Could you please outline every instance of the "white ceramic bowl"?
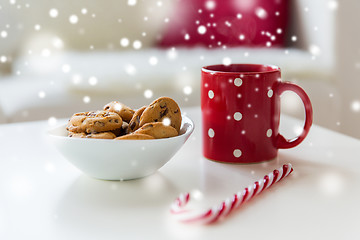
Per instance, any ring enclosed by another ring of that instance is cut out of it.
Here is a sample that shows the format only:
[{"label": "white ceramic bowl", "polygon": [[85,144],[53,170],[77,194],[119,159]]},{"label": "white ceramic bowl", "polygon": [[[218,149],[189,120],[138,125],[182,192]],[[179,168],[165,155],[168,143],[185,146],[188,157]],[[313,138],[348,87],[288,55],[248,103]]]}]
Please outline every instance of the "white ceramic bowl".
[{"label": "white ceramic bowl", "polygon": [[179,136],[169,138],[150,140],[119,140],[97,139],[75,138],[67,137],[67,132],[64,125],[55,128],[48,131],[50,137],[56,148],[61,152],[63,156],[84,173],[95,178],[106,180],[129,180],[144,177],[152,174],[162,167],[166,163],[168,162],[187,140],[194,129],[194,125],[191,119],[182,115],[182,124]]}]

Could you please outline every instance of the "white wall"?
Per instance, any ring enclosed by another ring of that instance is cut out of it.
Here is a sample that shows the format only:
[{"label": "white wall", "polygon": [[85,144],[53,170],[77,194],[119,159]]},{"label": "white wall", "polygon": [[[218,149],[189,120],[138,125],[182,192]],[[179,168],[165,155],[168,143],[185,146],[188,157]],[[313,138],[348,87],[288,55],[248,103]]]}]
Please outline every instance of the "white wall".
[{"label": "white wall", "polygon": [[338,119],[332,119],[339,122],[339,131],[355,137],[360,138],[360,25],[360,1],[356,0],[349,0],[345,1],[339,1],[338,14],[338,20],[336,26],[337,31],[336,36],[336,62],[336,83],[342,99],[341,106],[341,113]]}]

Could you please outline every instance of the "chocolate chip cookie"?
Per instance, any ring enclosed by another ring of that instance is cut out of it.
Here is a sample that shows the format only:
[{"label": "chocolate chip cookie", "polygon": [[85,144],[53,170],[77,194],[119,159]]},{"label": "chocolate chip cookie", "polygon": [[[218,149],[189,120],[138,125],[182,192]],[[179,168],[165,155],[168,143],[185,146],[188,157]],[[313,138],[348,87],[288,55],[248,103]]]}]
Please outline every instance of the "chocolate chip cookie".
[{"label": "chocolate chip cookie", "polygon": [[97,133],[111,131],[122,127],[122,119],[117,113],[106,111],[93,111],[89,112],[83,112],[74,114],[69,121],[67,125],[66,129],[71,132],[78,133],[84,132],[85,133]]},{"label": "chocolate chip cookie", "polygon": [[77,133],[69,132],[68,136],[70,137],[77,138],[85,138],[102,139],[113,139],[117,136],[112,132],[108,132],[94,133],[86,134],[82,132],[83,133]]},{"label": "chocolate chip cookie", "polygon": [[83,132],[80,133],[68,132],[68,137],[77,138],[86,138],[86,136],[87,134]]},{"label": "chocolate chip cookie", "polygon": [[145,134],[137,133],[131,133],[133,134],[129,134],[119,137],[115,138],[115,140],[145,140],[156,139],[153,136]]},{"label": "chocolate chip cookie", "polygon": [[176,129],[177,133],[178,132],[180,131],[181,121],[182,121],[181,112],[179,107],[177,103],[172,99],[168,97],[161,97],[152,102],[149,106],[145,109],[140,118],[140,122],[139,126],[141,127],[145,125],[146,123],[157,122],[161,122],[165,119],[166,119],[170,122],[170,126]]},{"label": "chocolate chip cookie", "polygon": [[135,112],[134,110],[124,104],[117,101],[112,101],[104,106],[103,110],[117,113],[122,119],[124,121],[128,123],[132,119],[133,115]]},{"label": "chocolate chip cookie", "polygon": [[139,128],[140,122],[140,118],[142,114],[146,108],[146,106],[144,106],[142,107],[135,112],[132,118],[129,123],[128,133],[129,131],[130,133],[135,131]]},{"label": "chocolate chip cookie", "polygon": [[147,123],[140,128],[136,131],[135,130],[135,134],[146,134],[152,136],[157,139],[163,138],[167,138],[171,137],[178,136],[178,132],[174,127],[165,125],[161,122],[153,122],[151,123]]}]

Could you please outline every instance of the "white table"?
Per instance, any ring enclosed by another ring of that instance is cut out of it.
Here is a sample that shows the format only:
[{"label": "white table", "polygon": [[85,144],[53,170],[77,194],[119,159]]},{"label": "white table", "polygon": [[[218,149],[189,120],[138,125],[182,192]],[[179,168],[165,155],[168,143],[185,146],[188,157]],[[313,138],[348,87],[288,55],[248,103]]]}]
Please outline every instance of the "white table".
[{"label": "white table", "polygon": [[[142,179],[122,182],[96,180],[84,175],[64,159],[47,140],[46,130],[49,126],[47,121],[0,125],[0,239],[78,239],[203,239],[265,239],[357,239],[360,235],[360,141],[314,125],[307,139],[297,148],[280,151],[278,160],[263,164],[243,165],[220,164],[204,159],[201,152],[201,122],[199,108],[183,109],[195,122],[196,130],[180,151],[163,167],[154,175]],[[169,206],[179,193],[189,191],[198,197],[197,203],[207,207],[216,204],[259,179],[269,172],[287,162],[293,163],[294,172],[288,177],[238,209],[218,224],[207,226],[183,224],[176,221],[169,212]],[[295,125],[301,125],[302,122],[285,116],[282,118],[281,129],[291,134]]]}]

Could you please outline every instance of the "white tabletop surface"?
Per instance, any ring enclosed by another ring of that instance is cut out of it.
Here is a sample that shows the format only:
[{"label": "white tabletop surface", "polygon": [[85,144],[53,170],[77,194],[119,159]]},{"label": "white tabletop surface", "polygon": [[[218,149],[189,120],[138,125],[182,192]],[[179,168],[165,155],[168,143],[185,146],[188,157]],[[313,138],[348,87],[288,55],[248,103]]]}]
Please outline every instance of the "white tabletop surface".
[{"label": "white tabletop surface", "polygon": [[[64,159],[49,142],[46,135],[46,130],[49,126],[47,121],[0,125],[0,239],[75,239],[79,240],[108,239],[221,239],[228,237],[236,239],[357,239],[360,235],[360,141],[319,127],[313,126],[306,140],[296,148],[287,150],[280,150],[278,160],[262,164],[244,165],[221,164],[204,159],[201,152],[201,121],[199,108],[183,109],[195,123],[196,127],[194,133],[180,151],[163,167],[156,173],[143,179],[128,181],[104,181],[94,179],[83,174]],[[197,196],[197,203],[202,206],[209,207],[232,195],[288,161],[294,166],[294,172],[287,178],[268,189],[235,211],[220,223],[205,226],[179,223],[169,214],[169,207],[173,200],[182,192],[190,192]],[[281,122],[281,130],[290,136],[303,122],[284,116]]]}]

